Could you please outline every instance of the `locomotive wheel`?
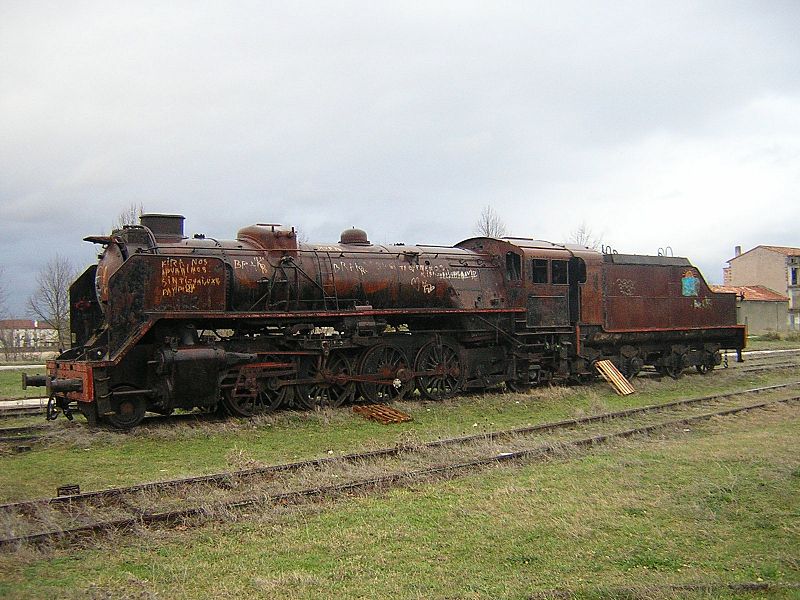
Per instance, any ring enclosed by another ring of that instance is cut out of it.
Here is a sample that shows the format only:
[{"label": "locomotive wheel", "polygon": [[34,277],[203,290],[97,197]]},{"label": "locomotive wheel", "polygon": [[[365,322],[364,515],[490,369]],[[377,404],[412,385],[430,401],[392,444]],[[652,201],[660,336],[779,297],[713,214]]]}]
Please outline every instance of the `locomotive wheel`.
[{"label": "locomotive wheel", "polygon": [[98,414],[97,407],[95,403],[89,403],[79,402],[78,404],[80,412],[86,417],[89,427],[96,427],[98,422]]},{"label": "locomotive wheel", "polygon": [[417,387],[423,395],[432,400],[440,400],[452,397],[458,393],[463,387],[465,375],[457,348],[450,343],[437,340],[432,340],[422,346],[416,356],[414,364],[414,371],[423,374],[416,377]]},{"label": "locomotive wheel", "polygon": [[409,368],[409,362],[405,353],[402,349],[392,344],[379,343],[367,349],[362,357],[358,369],[361,376],[379,379],[381,381],[363,381],[359,383],[359,390],[364,399],[370,402],[378,403],[401,399],[413,389],[413,373]]},{"label": "locomotive wheel", "polygon": [[276,391],[268,389],[264,390],[260,389],[253,395],[234,395],[233,390],[225,390],[222,399],[222,403],[225,409],[231,416],[250,417],[263,412],[270,412],[275,410],[283,404],[287,397],[287,387],[283,387]]},{"label": "locomotive wheel", "polygon": [[[222,397],[222,404],[227,412],[233,416],[250,417],[261,412],[270,412],[290,403],[293,396],[293,387],[286,385],[280,386],[277,377],[259,378],[252,378],[244,377],[244,383],[253,387],[243,389],[237,378],[237,384],[240,385],[239,394],[235,393],[237,387],[226,389]],[[270,356],[265,356],[264,361],[277,361],[280,359]]]},{"label": "locomotive wheel", "polygon": [[113,386],[112,391],[111,403],[115,413],[111,415],[104,415],[103,419],[115,428],[120,429],[129,429],[134,427],[142,421],[145,415],[146,409],[146,400],[142,395],[114,397],[114,392],[127,391],[135,389],[132,385],[123,384]]},{"label": "locomotive wheel", "polygon": [[222,395],[221,403],[229,416],[249,417],[253,416],[255,408],[256,402],[255,396],[246,396],[234,395],[234,389],[225,389]]},{"label": "locomotive wheel", "polygon": [[311,357],[303,359],[300,368],[300,379],[314,379],[315,382],[297,386],[297,394],[296,403],[302,407],[311,409],[324,406],[337,407],[351,400],[355,393],[355,382],[348,380],[353,372],[351,361],[341,352],[329,354],[327,358],[319,357]]},{"label": "locomotive wheel", "polygon": [[259,382],[259,390],[256,399],[255,412],[271,412],[290,404],[294,396],[294,389],[287,385],[281,386],[277,378],[273,377]]},{"label": "locomotive wheel", "polygon": [[526,393],[530,390],[531,386],[529,382],[516,379],[510,379],[505,381],[506,388],[509,392],[516,393]]}]

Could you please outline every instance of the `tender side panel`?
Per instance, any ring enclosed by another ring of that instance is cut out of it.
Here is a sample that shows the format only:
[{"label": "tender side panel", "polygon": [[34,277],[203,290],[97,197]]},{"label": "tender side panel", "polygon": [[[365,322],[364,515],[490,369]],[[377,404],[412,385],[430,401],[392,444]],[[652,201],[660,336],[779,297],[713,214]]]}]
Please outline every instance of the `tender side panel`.
[{"label": "tender side panel", "polygon": [[687,263],[686,265],[605,264],[605,301],[606,330],[663,329],[736,326],[735,295],[714,293],[708,287],[698,270]]}]

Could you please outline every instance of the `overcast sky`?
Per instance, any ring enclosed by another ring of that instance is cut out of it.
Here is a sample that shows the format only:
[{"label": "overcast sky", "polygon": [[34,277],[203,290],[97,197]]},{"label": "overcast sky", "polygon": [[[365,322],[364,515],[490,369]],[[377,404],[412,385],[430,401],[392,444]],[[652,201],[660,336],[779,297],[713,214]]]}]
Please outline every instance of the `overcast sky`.
[{"label": "overcast sky", "polygon": [[298,226],[311,241],[332,242],[346,226],[363,227],[373,242],[453,244],[472,235],[482,207],[491,204],[513,235],[565,242],[582,223],[621,253],[654,253],[665,245],[696,263],[711,282],[718,282],[735,245],[800,244],[800,1],[708,2],[309,2],[44,2],[0,0],[0,257],[14,314],[22,317],[39,268],[59,252],[82,269],[94,260],[97,248],[80,238],[105,232],[130,203],[142,203],[147,211],[185,214],[187,232],[231,239],[240,227],[259,221]]}]

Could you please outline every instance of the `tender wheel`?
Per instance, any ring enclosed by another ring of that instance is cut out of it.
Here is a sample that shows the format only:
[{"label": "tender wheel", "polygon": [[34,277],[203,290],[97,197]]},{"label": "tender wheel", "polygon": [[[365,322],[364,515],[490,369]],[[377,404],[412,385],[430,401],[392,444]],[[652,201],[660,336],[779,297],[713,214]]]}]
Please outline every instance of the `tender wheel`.
[{"label": "tender wheel", "polygon": [[706,374],[712,371],[715,367],[721,361],[718,353],[714,353],[707,351],[701,355],[701,362],[695,365],[697,372],[701,374]]},{"label": "tender wheel", "polygon": [[321,356],[304,358],[300,367],[300,379],[314,379],[313,383],[298,385],[296,403],[301,406],[309,409],[324,406],[337,407],[351,400],[355,393],[355,382],[349,380],[353,372],[351,361],[341,352],[331,353],[327,358]]},{"label": "tender wheel", "polygon": [[674,355],[669,364],[659,367],[659,373],[666,375],[676,380],[682,377],[685,362],[682,355]]},{"label": "tender wheel", "polygon": [[130,429],[141,423],[145,415],[146,409],[146,399],[140,395],[135,395],[115,396],[115,393],[130,391],[136,388],[132,386],[123,384],[112,387],[111,403],[115,413],[111,415],[104,415],[103,419],[117,429]]},{"label": "tender wheel", "polygon": [[409,367],[409,362],[405,353],[401,348],[391,344],[379,343],[368,349],[361,358],[358,370],[361,377],[369,377],[372,381],[360,381],[359,386],[360,393],[366,400],[377,403],[400,399],[413,389],[413,373]]},{"label": "tender wheel", "polygon": [[695,365],[695,367],[698,373],[702,374],[706,374],[712,371],[713,370],[715,365],[713,364],[706,363],[702,363],[702,364]]},{"label": "tender wheel", "polygon": [[436,340],[432,340],[421,347],[415,359],[414,366],[414,371],[421,374],[416,377],[417,387],[423,395],[432,400],[440,400],[452,397],[458,393],[463,387],[465,375],[457,347],[450,343]]},{"label": "tender wheel", "polygon": [[626,360],[624,368],[622,369],[622,373],[629,381],[638,375],[644,365],[643,360],[638,357],[633,357]]}]

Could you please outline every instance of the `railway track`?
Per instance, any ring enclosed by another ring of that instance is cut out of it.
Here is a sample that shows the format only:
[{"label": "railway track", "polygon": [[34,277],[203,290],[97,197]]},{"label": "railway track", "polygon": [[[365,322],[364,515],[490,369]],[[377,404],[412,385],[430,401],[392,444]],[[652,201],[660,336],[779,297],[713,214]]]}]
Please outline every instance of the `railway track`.
[{"label": "railway track", "polygon": [[[283,505],[395,486],[465,473],[491,465],[517,460],[532,460],[551,456],[569,448],[584,448],[610,441],[743,412],[767,408],[798,400],[800,396],[787,394],[800,381],[790,383],[677,401],[574,419],[476,435],[462,436],[413,445],[404,445],[335,457],[329,457],[249,469],[0,505],[0,547],[13,548],[21,544],[33,544],[62,540],[68,542],[93,533],[158,523],[179,521],[216,512],[227,512],[255,505]],[[753,403],[743,402],[752,394],[774,395],[783,392],[782,396]]]},{"label": "railway track", "polygon": [[[12,446],[19,442],[36,442],[47,438],[49,433],[58,431],[53,424],[38,424],[24,426],[0,427],[0,449],[4,446]],[[146,425],[167,424],[173,424],[185,421],[194,422],[218,420],[223,418],[213,414],[197,413],[188,413],[168,416],[160,415],[148,416],[142,423]],[[26,451],[32,448],[25,447]]]},{"label": "railway track", "polygon": [[760,372],[772,370],[800,367],[800,352],[791,352],[768,355],[757,355],[752,357],[748,357],[743,363],[738,363],[733,360],[729,361],[729,368],[736,372]]},{"label": "railway track", "polygon": [[0,444],[12,444],[16,442],[31,441],[38,440],[41,436],[40,432],[44,431],[48,429],[48,425],[37,425],[10,427],[0,428]]},{"label": "railway track", "polygon": [[46,411],[46,407],[40,406],[21,406],[3,407],[0,403],[0,418],[13,417],[19,417],[40,415],[44,415]]}]

